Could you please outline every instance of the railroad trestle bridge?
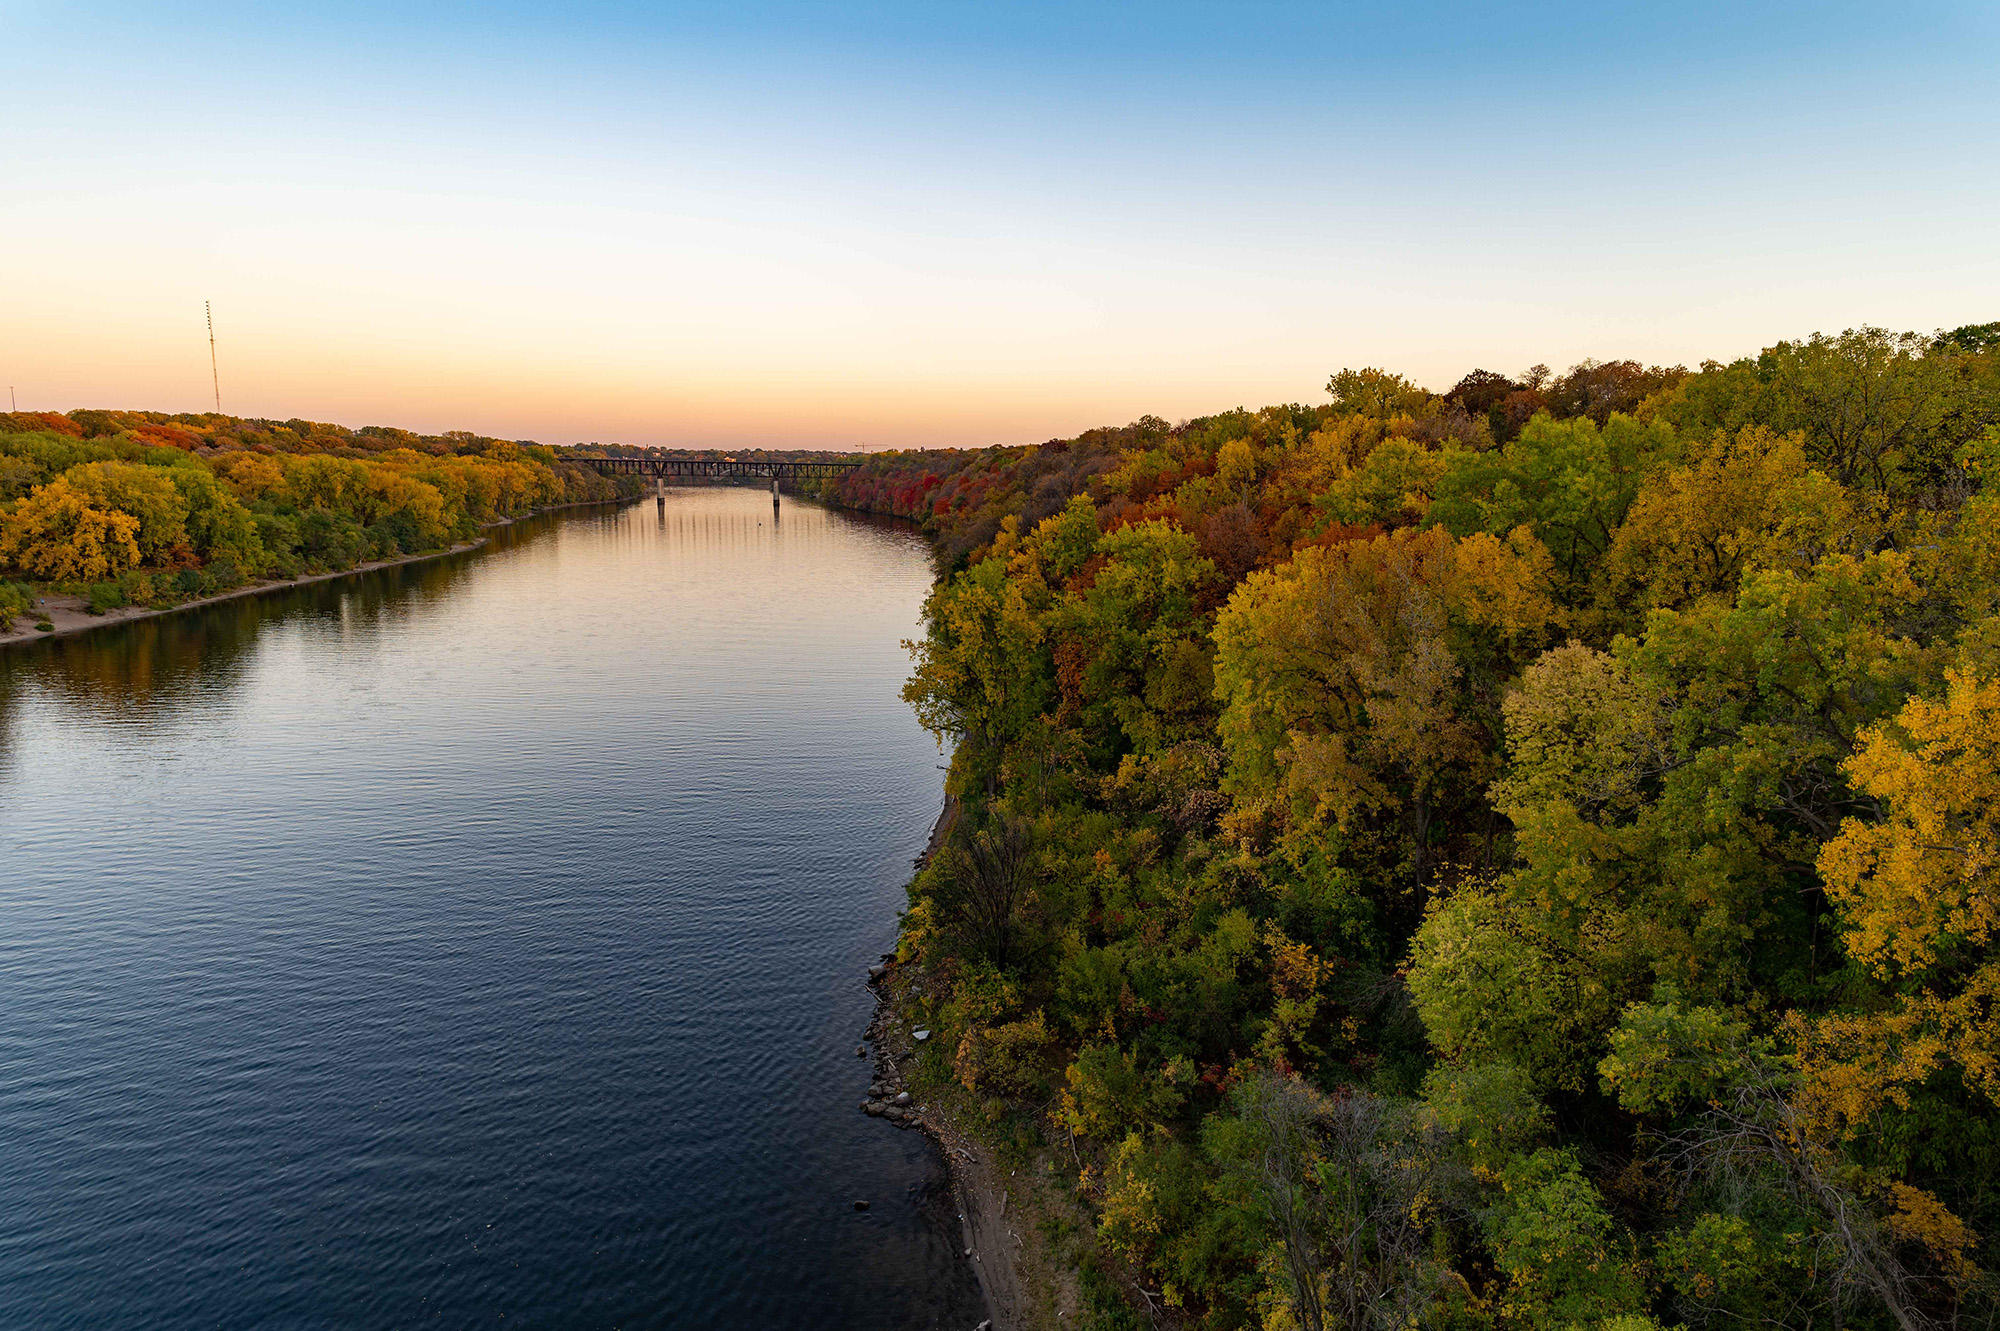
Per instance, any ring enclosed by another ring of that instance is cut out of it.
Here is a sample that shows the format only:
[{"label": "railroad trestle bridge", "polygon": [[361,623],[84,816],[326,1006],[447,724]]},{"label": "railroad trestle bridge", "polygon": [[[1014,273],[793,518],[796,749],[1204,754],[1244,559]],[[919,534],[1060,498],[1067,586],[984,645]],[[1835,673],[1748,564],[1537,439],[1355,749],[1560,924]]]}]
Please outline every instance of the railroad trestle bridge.
[{"label": "railroad trestle bridge", "polygon": [[563,460],[593,467],[602,474],[653,476],[659,502],[664,505],[664,490],[669,478],[695,477],[733,479],[770,477],[774,508],[779,502],[780,482],[807,479],[829,479],[861,466],[860,462],[722,458],[708,459],[641,457],[567,457]]}]

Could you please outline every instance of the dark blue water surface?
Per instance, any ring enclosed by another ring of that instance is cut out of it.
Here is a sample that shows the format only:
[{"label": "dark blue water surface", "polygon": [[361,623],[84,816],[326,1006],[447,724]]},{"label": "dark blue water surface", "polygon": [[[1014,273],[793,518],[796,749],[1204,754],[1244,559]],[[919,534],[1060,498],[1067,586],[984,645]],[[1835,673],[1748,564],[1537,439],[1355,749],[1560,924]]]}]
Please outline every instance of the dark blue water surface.
[{"label": "dark blue water surface", "polygon": [[939,802],[938,753],[897,696],[931,570],[911,533],[789,502],[779,523],[757,491],[706,489],[517,528],[483,551],[0,653],[0,1325],[11,1327],[970,1327],[981,1315],[933,1147],[857,1113],[871,1068],[853,1052],[870,1010],[862,969],[892,942],[901,888]]}]

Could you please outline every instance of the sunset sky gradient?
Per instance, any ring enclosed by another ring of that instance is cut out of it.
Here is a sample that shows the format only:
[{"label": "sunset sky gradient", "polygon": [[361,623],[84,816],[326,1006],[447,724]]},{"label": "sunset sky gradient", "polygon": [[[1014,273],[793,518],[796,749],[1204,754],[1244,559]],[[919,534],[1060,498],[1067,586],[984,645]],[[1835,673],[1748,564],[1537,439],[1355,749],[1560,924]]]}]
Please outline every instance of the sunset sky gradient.
[{"label": "sunset sky gradient", "polygon": [[1475,366],[1511,372],[1590,356],[1693,363],[1859,322],[1923,330],[2000,318],[2000,8],[1990,4],[1014,5],[119,6],[3,3],[9,100],[0,128],[5,307],[0,373],[26,410],[100,406],[201,410],[211,401],[202,301],[214,301],[225,411],[574,442],[858,447],[1028,442],[1151,413],[1171,418],[1272,401],[1319,402],[1332,369],[1379,363],[1441,389]]}]

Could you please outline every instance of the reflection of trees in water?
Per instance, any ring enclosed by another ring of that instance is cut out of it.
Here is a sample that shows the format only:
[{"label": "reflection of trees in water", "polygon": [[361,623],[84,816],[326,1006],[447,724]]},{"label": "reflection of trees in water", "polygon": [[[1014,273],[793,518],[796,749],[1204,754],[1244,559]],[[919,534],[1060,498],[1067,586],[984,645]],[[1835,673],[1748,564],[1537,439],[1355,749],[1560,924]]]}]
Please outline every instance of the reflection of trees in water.
[{"label": "reflection of trees in water", "polygon": [[347,578],[325,586],[320,604],[305,618],[338,622],[341,634],[359,641],[373,640],[384,628],[422,618],[424,607],[448,597],[476,566],[470,554],[461,554]]},{"label": "reflection of trees in water", "polygon": [[241,685],[264,628],[280,623],[325,620],[370,632],[404,617],[419,604],[444,595],[466,574],[472,562],[463,554],[263,594],[0,651],[0,746],[7,746],[13,714],[29,689],[112,722],[153,718],[200,697],[211,705]]},{"label": "reflection of trees in water", "polygon": [[581,516],[599,517],[614,521],[625,511],[625,506],[592,506],[517,520],[505,525],[497,526],[484,533],[488,543],[487,549],[498,551],[518,546]]},{"label": "reflection of trees in water", "polygon": [[[339,631],[363,640],[424,613],[424,606],[450,594],[479,566],[479,558],[465,553],[223,602],[214,605],[0,650],[0,757],[12,752],[11,731],[23,696],[31,689],[109,723],[159,719],[199,698],[208,707],[227,702],[243,681],[264,628],[275,624],[320,621],[339,624]],[[615,529],[625,521],[627,508],[606,506],[545,515],[494,528],[484,554],[509,550],[540,538],[563,524],[584,521]],[[837,522],[904,536],[919,532],[915,524],[897,518],[814,506],[816,514]]]}]

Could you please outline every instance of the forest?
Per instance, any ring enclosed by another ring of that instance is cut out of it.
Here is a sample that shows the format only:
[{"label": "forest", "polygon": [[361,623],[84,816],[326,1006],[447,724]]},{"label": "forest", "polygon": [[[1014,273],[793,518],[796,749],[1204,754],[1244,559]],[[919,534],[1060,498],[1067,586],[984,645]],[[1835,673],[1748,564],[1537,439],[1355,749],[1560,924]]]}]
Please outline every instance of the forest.
[{"label": "forest", "polygon": [[1030,447],[881,454],[824,489],[828,500],[922,521],[942,563],[906,696],[949,753],[958,824],[911,884],[897,971],[911,1018],[932,1028],[923,1075],[981,1108],[991,1136],[1049,1164],[1091,1217],[1088,1287],[1144,1290],[1094,1304],[1102,1325],[1297,1328],[1992,1327],[2000,1214],[2000,487],[2000,323],[1919,336],[1863,327],[1693,369],[1590,360],[1564,373],[1474,371],[1441,395],[1379,368],[1334,373],[1323,405],[1238,410],[1173,425],[1156,418]]},{"label": "forest", "polygon": [[[1089,1221],[1084,1277],[1098,1325],[1238,1328],[1949,1328],[2000,1322],[1992,1249],[2000,1232],[2000,1023],[2000,522],[2000,322],[1921,336],[1860,327],[1690,369],[1618,361],[1469,374],[1440,394],[1380,368],[1336,372],[1322,402],[1135,423],[1026,447],[881,453],[809,492],[923,524],[940,562],[906,696],[949,753],[954,832],[911,882],[895,973],[908,1014],[931,1028],[921,1075],[975,1108],[991,1139],[1047,1167]],[[98,607],[168,605],[235,586],[451,546],[502,517],[638,492],[529,442],[209,415],[83,411],[0,414],[0,623],[56,590]]]},{"label": "forest", "polygon": [[94,612],[129,605],[165,607],[265,578],[292,578],[440,549],[471,539],[488,523],[560,504],[629,497],[639,491],[635,478],[609,478],[563,460],[553,448],[456,432],[428,437],[400,429],[140,411],[77,410],[66,413],[0,412],[0,632],[50,591],[77,596]]}]

